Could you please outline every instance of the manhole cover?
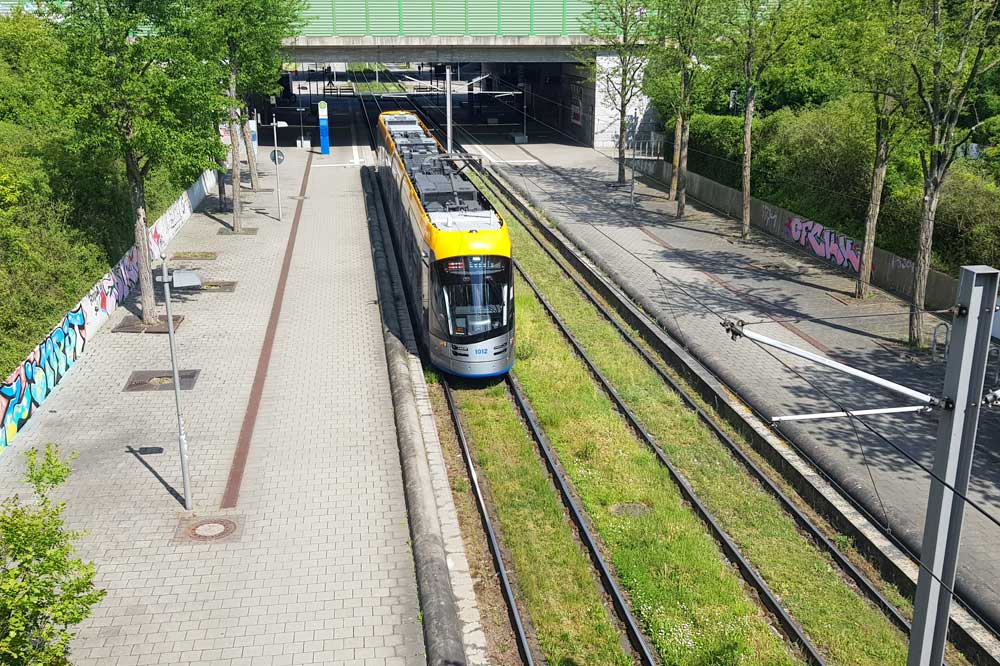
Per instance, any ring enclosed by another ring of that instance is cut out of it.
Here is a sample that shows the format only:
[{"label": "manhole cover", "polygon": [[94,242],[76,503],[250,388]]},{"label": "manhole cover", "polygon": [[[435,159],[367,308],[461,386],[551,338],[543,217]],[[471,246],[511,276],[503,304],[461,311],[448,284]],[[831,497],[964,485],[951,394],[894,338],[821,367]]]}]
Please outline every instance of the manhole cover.
[{"label": "manhole cover", "polygon": [[226,518],[208,518],[198,520],[186,526],[183,531],[183,536],[188,539],[196,541],[213,541],[223,539],[235,533],[237,525],[233,520]]},{"label": "manhole cover", "polygon": [[171,257],[171,260],[196,260],[205,261],[217,259],[218,254],[216,252],[206,251],[186,251],[174,253]]},{"label": "manhole cover", "polygon": [[[129,377],[123,389],[124,392],[134,392],[168,390],[173,390],[173,376],[171,370],[158,370],[150,371],[134,371]],[[200,373],[199,369],[179,370],[180,390],[192,390]]]},{"label": "manhole cover", "polygon": [[613,515],[629,517],[640,517],[648,514],[651,510],[649,506],[643,503],[619,503],[611,506],[609,510]]}]

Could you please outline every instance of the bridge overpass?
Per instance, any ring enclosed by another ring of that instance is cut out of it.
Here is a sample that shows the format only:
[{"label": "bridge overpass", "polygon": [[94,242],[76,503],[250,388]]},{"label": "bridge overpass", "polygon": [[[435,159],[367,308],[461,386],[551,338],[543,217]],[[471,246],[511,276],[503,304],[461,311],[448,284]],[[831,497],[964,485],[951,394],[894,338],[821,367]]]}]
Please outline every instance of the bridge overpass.
[{"label": "bridge overpass", "polygon": [[574,49],[588,42],[584,30],[590,7],[588,0],[307,0],[302,35],[288,42],[289,50],[298,61],[327,61],[350,62],[362,61],[455,62],[561,62],[574,60]]}]

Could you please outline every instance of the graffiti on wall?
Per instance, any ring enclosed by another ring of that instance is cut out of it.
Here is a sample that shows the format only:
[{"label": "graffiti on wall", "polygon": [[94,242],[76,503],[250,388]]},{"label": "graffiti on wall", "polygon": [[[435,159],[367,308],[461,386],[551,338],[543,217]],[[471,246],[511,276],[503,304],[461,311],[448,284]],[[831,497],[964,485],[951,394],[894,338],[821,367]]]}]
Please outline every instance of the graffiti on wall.
[{"label": "graffiti on wall", "polygon": [[0,439],[0,446],[6,446],[29,417],[34,408],[42,402],[75,362],[83,350],[86,342],[85,317],[82,308],[78,307],[65,315],[63,320],[15,371],[8,381],[0,386],[0,413],[2,417],[2,435]]},{"label": "graffiti on wall", "polygon": [[[123,304],[138,282],[139,276],[138,251],[133,246],[118,263],[96,283],[93,287],[48,335],[0,386],[0,451],[8,446],[16,433],[21,429],[33,412],[47,397],[83,352],[87,341],[91,339],[119,305]],[[206,172],[199,181],[180,197],[157,221],[149,230],[150,254],[154,260],[178,232],[208,191],[214,186],[214,172]]]},{"label": "graffiti on wall", "polygon": [[827,260],[839,267],[852,269],[856,272],[860,270],[861,250],[855,247],[855,241],[847,236],[826,228],[820,223],[795,217],[789,216],[785,225],[785,234],[787,239],[802,246],[819,258]]}]

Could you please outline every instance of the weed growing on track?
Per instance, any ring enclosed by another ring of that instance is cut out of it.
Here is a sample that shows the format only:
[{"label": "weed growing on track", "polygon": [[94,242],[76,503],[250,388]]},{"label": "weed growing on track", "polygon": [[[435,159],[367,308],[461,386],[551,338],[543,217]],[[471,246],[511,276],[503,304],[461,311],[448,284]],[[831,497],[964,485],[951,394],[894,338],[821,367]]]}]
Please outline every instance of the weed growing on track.
[{"label": "weed growing on track", "polygon": [[511,224],[520,263],[542,289],[563,320],[680,470],[686,475],[701,498],[824,653],[836,664],[883,664],[906,663],[906,638],[875,608],[859,597],[843,579],[827,556],[799,533],[793,521],[769,494],[745,473],[724,447],[641,358],[582,296],[518,224]]},{"label": "weed growing on track", "polygon": [[488,483],[505,546],[513,562],[520,589],[535,629],[541,651],[550,664],[626,665],[633,663],[620,647],[620,638],[605,609],[588,557],[576,541],[567,516],[534,445],[508,396],[503,382],[491,386],[454,391],[474,443],[478,466]]},{"label": "weed growing on track", "polygon": [[[736,573],[731,569],[702,524],[683,503],[666,470],[636,438],[552,324],[524,282],[517,286],[518,343],[535,351],[514,368],[608,552],[638,616],[665,664],[719,663],[769,666],[797,662],[781,638],[775,635],[761,609],[747,596]],[[646,507],[649,511],[619,512],[622,506]]]}]

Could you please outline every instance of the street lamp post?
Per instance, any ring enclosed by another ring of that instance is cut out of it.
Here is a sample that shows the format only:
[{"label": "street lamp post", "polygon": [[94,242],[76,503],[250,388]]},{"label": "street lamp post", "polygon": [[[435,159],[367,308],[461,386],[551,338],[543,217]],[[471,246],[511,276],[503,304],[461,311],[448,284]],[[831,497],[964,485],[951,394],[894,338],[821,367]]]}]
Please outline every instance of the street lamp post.
[{"label": "street lamp post", "polygon": [[[279,218],[279,222],[283,221],[283,217],[280,190],[280,179],[278,167],[280,161],[275,159],[276,194]],[[273,142],[275,154],[278,152],[277,134],[278,122],[274,114],[272,118],[273,136],[274,140]],[[282,121],[283,125],[287,126],[286,122]]]},{"label": "street lamp post", "polygon": [[180,382],[177,358],[174,327],[172,317],[170,290],[171,282],[177,287],[192,287],[201,285],[200,277],[192,271],[182,270],[174,271],[173,275],[168,275],[166,255],[161,252],[161,275],[158,281],[163,284],[167,321],[169,345],[171,360],[176,413],[178,428],[178,439],[183,487],[184,505],[186,510],[190,511],[194,508],[191,491],[187,445],[187,440],[181,412],[180,397]]}]

